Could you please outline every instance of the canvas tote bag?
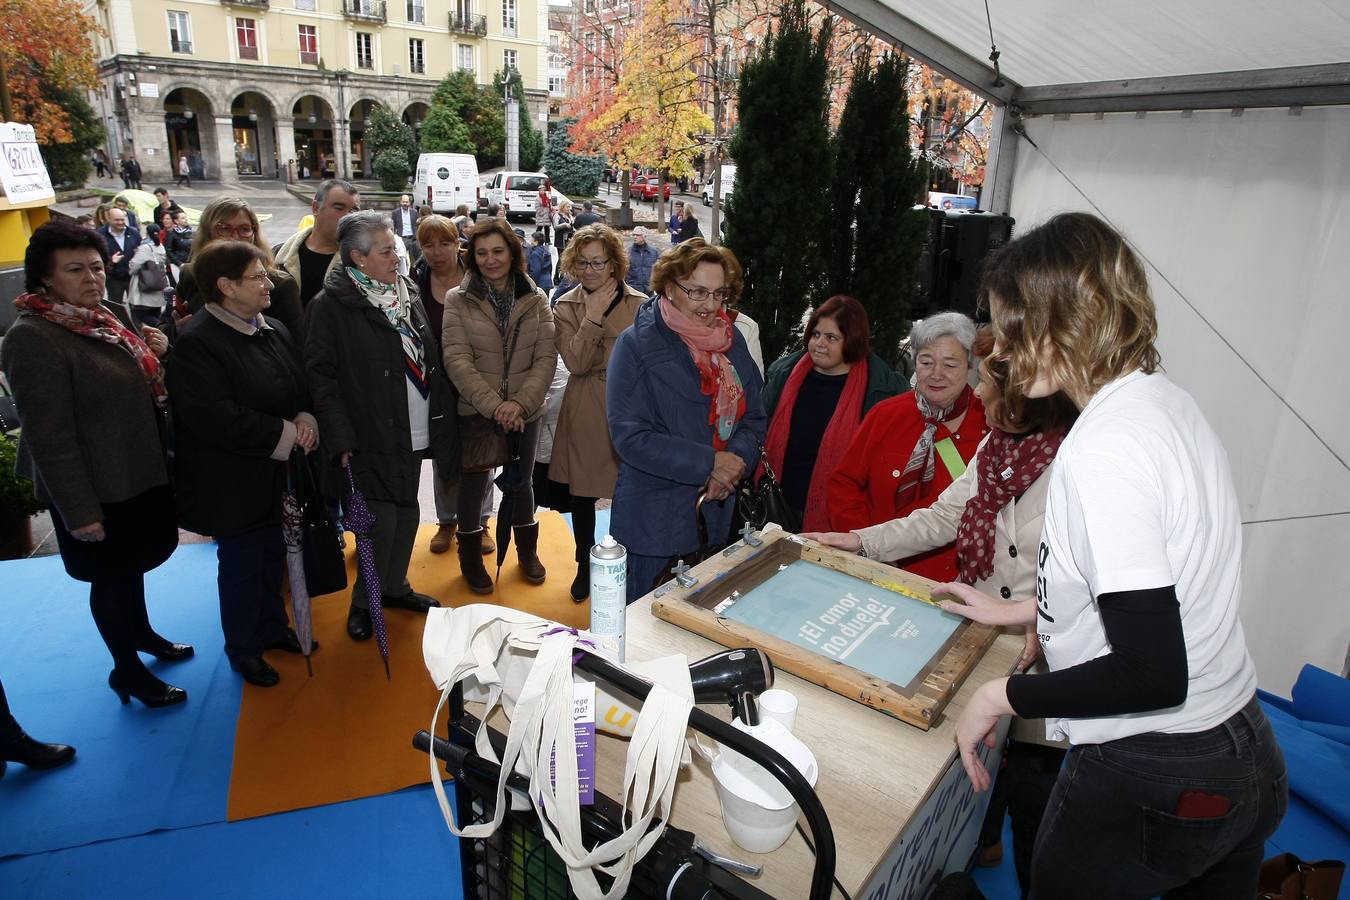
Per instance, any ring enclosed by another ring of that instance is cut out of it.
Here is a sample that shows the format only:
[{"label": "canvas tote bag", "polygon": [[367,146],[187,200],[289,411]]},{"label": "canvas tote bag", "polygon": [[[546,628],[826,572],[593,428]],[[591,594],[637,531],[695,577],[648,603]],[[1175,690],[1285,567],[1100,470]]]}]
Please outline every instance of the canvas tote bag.
[{"label": "canvas tote bag", "polygon": [[[531,804],[540,816],[543,833],[567,867],[572,889],[581,900],[612,900],[626,895],[633,866],[656,844],[665,829],[679,768],[687,758],[684,737],[693,701],[687,659],[681,655],[628,668],[654,685],[641,708],[628,747],[621,800],[629,826],[616,838],[587,851],[582,841],[573,719],[573,653],[581,646],[615,662],[615,645],[608,640],[515,610],[488,604],[429,610],[423,643],[424,661],[441,694],[429,731],[433,735],[452,688],[463,681],[466,700],[480,699],[487,704],[474,742],[477,754],[502,766],[491,821],[458,827],[441,782],[438,760],[429,754],[430,776],[447,826],[457,837],[480,838],[493,834],[504,819],[505,780],[513,770],[529,780]],[[504,755],[499,760],[489,741],[486,722],[499,705],[510,720]],[[603,892],[593,872],[596,867],[614,879],[609,893]],[[663,824],[648,832],[654,817]],[[597,709],[605,705],[597,690]]]}]

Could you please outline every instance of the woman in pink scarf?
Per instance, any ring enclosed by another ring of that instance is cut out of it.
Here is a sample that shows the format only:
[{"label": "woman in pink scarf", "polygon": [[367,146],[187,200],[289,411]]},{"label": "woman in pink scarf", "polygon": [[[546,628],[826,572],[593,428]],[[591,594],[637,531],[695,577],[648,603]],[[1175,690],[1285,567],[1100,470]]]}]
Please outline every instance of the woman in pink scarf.
[{"label": "woman in pink scarf", "polygon": [[606,382],[606,411],[611,438],[621,461],[611,517],[611,534],[628,549],[628,602],[647,594],[672,557],[700,547],[695,506],[699,493],[707,493],[702,513],[710,546],[721,546],[730,531],[736,485],[757,459],[767,424],[760,395],[764,384],[744,342],[726,314],[726,305],[736,299],[741,286],[741,266],[729,251],[692,238],[662,256],[653,268],[651,285],[657,297],[640,307],[633,326],[620,336],[611,355]]}]

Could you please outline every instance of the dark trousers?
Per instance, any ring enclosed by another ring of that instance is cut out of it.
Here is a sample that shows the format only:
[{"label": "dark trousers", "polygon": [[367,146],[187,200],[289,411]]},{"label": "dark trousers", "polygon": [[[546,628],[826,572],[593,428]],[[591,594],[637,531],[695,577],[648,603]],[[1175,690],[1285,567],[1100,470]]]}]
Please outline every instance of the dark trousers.
[{"label": "dark trousers", "polygon": [[[370,532],[376,569],[381,579],[381,597],[403,597],[412,592],[407,573],[420,519],[420,510],[416,504],[409,507],[366,498],[366,504],[375,517],[375,523]],[[352,602],[355,607],[365,609],[369,607],[368,589],[358,566],[358,575],[353,589]],[[473,521],[472,514],[468,521]]]},{"label": "dark trousers", "polygon": [[994,785],[979,844],[982,849],[1001,842],[1004,817],[1011,816],[1012,850],[1022,898],[1028,897],[1030,891],[1032,858],[1036,837],[1045,812],[1047,801],[1054,787],[1066,753],[1064,748],[1013,740],[1009,740],[1006,746],[1002,764]]},{"label": "dark trousers", "polygon": [[185,185],[190,188],[191,184],[190,176],[180,173],[177,177],[175,182],[176,186],[180,186]]},{"label": "dark trousers", "polygon": [[17,743],[23,737],[24,732],[12,715],[8,705],[2,682],[0,682],[0,747]]},{"label": "dark trousers", "polygon": [[110,304],[116,305],[123,305],[130,285],[130,279],[115,278],[109,275],[106,279],[106,289]]},{"label": "dark trousers", "polygon": [[[1284,759],[1267,721],[1255,698],[1221,725],[1193,734],[1150,733],[1096,745],[1081,745],[1071,749],[1049,801],[1036,844],[1032,870],[1031,898],[1091,897],[1095,900],[1162,897],[1166,900],[1223,900],[1254,896],[1266,839],[1275,831],[1287,808],[1288,788]],[[1226,798],[1229,812],[1218,816],[1177,814],[1182,791],[1197,791]]]},{"label": "dark trousers", "polygon": [[589,564],[590,550],[595,543],[596,513],[596,503],[599,498],[569,496],[569,510],[571,514],[576,547],[576,561],[580,564]]},{"label": "dark trousers", "polygon": [[285,637],[288,624],[280,589],[286,552],[280,527],[265,527],[229,537],[217,537],[218,583],[221,622],[225,640],[225,652],[232,665],[262,656],[264,645]]},{"label": "dark trousers", "polygon": [[[503,508],[510,502],[510,525],[523,526],[533,523],[536,508],[532,483],[534,463],[542,422],[541,418],[528,423],[520,439],[521,476],[523,487],[515,492],[511,500],[503,499]],[[460,479],[457,516],[461,523],[477,522],[491,472],[464,472]]]},{"label": "dark trousers", "polygon": [[652,591],[654,581],[660,574],[663,583],[675,577],[670,572],[670,556],[657,557],[637,555],[629,552],[628,559],[626,604],[631,604]]}]

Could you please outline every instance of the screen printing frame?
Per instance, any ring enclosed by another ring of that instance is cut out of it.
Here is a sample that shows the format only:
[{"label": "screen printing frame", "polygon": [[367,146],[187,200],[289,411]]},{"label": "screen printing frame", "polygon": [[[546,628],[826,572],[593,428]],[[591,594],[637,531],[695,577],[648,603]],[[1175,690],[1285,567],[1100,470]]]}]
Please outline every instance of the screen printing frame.
[{"label": "screen printing frame", "polygon": [[929,658],[910,685],[899,685],[722,615],[714,610],[736,591],[745,592],[778,571],[781,564],[802,560],[870,582],[878,587],[919,598],[916,602],[929,602],[935,581],[774,529],[760,535],[761,547],[747,547],[742,541],[687,571],[697,582],[687,588],[672,580],[656,590],[651,609],[656,617],[728,647],[756,646],[768,654],[776,666],[819,686],[927,731],[933,725],[974,667],[999,634],[998,628],[964,620],[938,651]]}]

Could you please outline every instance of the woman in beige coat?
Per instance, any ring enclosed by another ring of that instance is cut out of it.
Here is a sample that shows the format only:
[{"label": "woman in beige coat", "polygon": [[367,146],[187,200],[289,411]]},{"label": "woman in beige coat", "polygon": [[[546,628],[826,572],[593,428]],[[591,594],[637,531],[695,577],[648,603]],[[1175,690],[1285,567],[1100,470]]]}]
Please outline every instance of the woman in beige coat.
[{"label": "woman in beige coat", "polygon": [[606,369],[617,337],[633,323],[638,307],[648,298],[625,282],[629,262],[616,233],[598,222],[576,232],[561,258],[561,269],[580,284],[559,298],[555,310],[558,350],[571,376],[563,398],[549,471],[550,479],[568,487],[576,547],[577,574],[570,589],[573,600],[580,603],[589,596],[589,552],[594,539],[597,499],[612,497],[618,473],[618,458],[610,440],[606,414]]},{"label": "woman in beige coat", "polygon": [[[904,559],[956,541],[960,579],[991,595],[1008,599],[1036,594],[1037,560],[1053,457],[1078,412],[1063,394],[1028,403],[1027,417],[1039,423],[1022,429],[1002,429],[995,423],[963,473],[931,505],[901,518],[845,533],[807,533],[802,536],[878,560]],[[993,861],[1000,857],[1004,811],[1012,813],[1016,866],[1024,894],[1029,890],[1031,851],[1048,796],[1060,767],[1066,745],[1046,739],[1044,720],[1014,719],[1009,734],[1010,742],[981,837],[981,860]],[[1031,627],[1018,668],[1024,670],[1035,662],[1039,653],[1038,633]]]},{"label": "woman in beige coat", "polygon": [[515,496],[511,512],[521,572],[530,583],[543,583],[546,573],[537,556],[538,524],[534,519],[535,503],[531,486],[533,463],[548,391],[557,361],[553,318],[545,295],[525,274],[524,252],[520,240],[504,219],[489,219],[476,226],[468,239],[467,273],[461,283],[446,295],[443,331],[443,352],[446,369],[459,394],[458,406],[463,469],[458,498],[458,516],[461,527],[458,550],[462,573],[473,592],[491,594],[495,587],[482,562],[483,527],[464,531],[465,524],[476,522],[491,469],[506,462],[506,435],[519,433],[523,486]]}]

